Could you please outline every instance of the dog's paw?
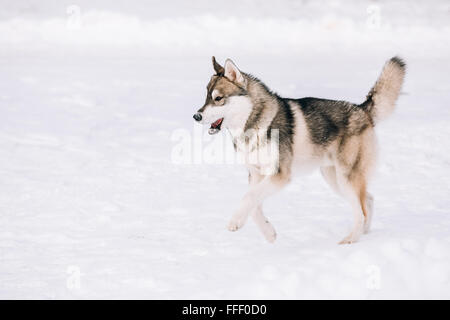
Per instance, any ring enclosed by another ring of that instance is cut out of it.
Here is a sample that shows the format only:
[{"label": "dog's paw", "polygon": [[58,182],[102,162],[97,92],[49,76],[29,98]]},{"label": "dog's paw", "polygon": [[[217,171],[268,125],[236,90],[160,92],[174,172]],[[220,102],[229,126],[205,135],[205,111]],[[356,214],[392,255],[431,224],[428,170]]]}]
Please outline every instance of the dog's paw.
[{"label": "dog's paw", "polygon": [[351,244],[357,242],[359,238],[359,235],[354,235],[356,234],[351,233],[339,242],[338,244]]},{"label": "dog's paw", "polygon": [[240,229],[244,225],[245,221],[246,220],[242,219],[233,218],[228,224],[228,230],[234,232]]},{"label": "dog's paw", "polygon": [[227,227],[229,231],[234,232],[238,230],[242,227],[238,222],[232,220],[228,223],[228,227]]},{"label": "dog's paw", "polygon": [[347,237],[345,238],[338,243],[340,245],[351,244],[355,242],[351,239],[348,239]]},{"label": "dog's paw", "polygon": [[264,235],[266,239],[269,243],[274,243],[276,239],[277,235],[274,229],[273,232],[266,232]]}]

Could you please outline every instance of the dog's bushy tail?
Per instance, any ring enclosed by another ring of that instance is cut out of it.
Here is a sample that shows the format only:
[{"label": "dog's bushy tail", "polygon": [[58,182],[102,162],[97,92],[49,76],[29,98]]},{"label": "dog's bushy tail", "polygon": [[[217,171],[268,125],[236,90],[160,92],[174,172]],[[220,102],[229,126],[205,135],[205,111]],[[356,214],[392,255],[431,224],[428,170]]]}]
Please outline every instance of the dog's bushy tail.
[{"label": "dog's bushy tail", "polygon": [[394,57],[385,63],[381,74],[367,96],[366,101],[359,106],[367,110],[372,117],[374,124],[388,117],[394,110],[396,100],[397,100],[403,83],[406,67],[405,61],[398,57]]}]

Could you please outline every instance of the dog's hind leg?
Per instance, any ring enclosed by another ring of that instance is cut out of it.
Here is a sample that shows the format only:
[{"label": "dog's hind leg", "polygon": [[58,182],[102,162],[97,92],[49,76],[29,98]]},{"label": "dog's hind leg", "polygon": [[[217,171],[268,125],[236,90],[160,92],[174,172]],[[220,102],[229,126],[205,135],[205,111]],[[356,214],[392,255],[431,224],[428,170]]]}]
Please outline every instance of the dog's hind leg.
[{"label": "dog's hind leg", "polygon": [[[364,179],[361,177],[357,177],[354,181],[350,181],[345,177],[341,177],[340,181],[341,187],[339,185],[335,166],[320,167],[320,170],[325,180],[336,193],[350,200],[352,205],[355,217],[355,224],[351,234],[341,241],[341,243],[351,243],[356,241],[359,237],[361,233],[360,229],[361,220],[360,222],[361,210],[364,218],[363,227],[363,232],[366,233],[369,231],[373,212],[373,199],[372,195],[365,191]],[[360,182],[356,181],[360,179]]]},{"label": "dog's hind leg", "polygon": [[364,205],[365,200],[365,196],[360,196],[362,195],[349,184],[351,183],[342,182],[343,186],[346,190],[346,197],[349,201],[352,207],[354,218],[354,222],[353,227],[351,231],[339,244],[350,244],[357,241],[363,232],[364,220],[366,215],[365,204]]},{"label": "dog's hind leg", "polygon": [[339,189],[344,197],[349,200],[353,210],[354,218],[354,224],[351,232],[339,244],[349,244],[357,241],[363,232],[364,230],[364,221],[368,218],[368,214],[366,198],[366,183],[364,175],[362,171],[358,170],[355,167],[350,171],[340,168],[336,169],[337,177],[337,182],[339,186]]},{"label": "dog's hind leg", "polygon": [[335,166],[325,166],[320,168],[321,173],[325,180],[332,189],[338,194],[342,195],[337,182],[336,175],[336,170]]}]

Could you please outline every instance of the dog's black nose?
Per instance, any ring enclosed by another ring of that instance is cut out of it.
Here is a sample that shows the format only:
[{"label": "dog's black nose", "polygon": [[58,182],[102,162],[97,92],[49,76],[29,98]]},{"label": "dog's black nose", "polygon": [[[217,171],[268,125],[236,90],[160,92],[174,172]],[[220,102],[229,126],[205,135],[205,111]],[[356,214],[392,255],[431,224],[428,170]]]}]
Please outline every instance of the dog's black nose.
[{"label": "dog's black nose", "polygon": [[201,121],[202,119],[202,115],[199,113],[195,113],[197,114],[194,114],[193,118],[197,121]]}]

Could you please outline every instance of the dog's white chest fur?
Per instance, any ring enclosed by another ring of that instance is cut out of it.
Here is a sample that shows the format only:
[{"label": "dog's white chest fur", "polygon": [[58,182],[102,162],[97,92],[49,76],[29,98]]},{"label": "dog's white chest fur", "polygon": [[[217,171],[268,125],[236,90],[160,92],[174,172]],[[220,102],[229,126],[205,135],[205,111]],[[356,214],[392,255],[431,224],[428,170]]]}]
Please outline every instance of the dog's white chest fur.
[{"label": "dog's white chest fur", "polygon": [[252,128],[245,130],[246,124],[253,110],[253,106],[251,100],[245,96],[237,96],[231,98],[226,107],[228,108],[225,119],[225,123],[231,135],[240,162],[248,166],[259,168],[261,174],[266,175],[275,174],[279,167],[279,142],[277,129],[270,133],[272,137],[269,139],[267,129],[271,122],[276,111],[270,112],[258,122],[258,128]]}]

